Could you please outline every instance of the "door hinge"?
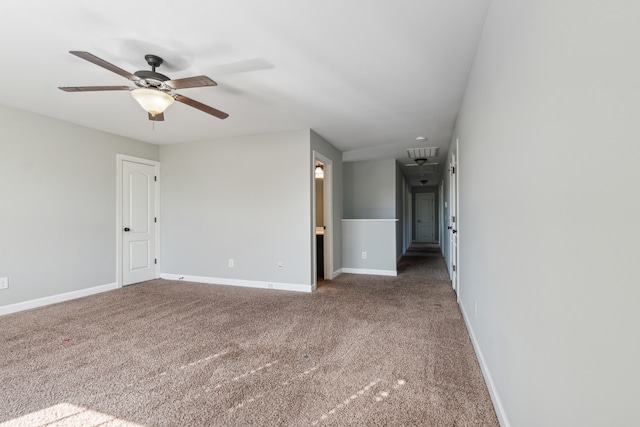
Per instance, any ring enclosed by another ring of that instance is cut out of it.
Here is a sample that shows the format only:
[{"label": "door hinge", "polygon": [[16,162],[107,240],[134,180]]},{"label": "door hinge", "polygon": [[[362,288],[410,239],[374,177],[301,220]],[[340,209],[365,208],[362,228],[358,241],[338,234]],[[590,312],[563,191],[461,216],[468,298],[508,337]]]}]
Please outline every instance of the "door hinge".
[{"label": "door hinge", "polygon": [[452,222],[455,223],[456,221],[456,217],[454,216],[452,216]]},{"label": "door hinge", "polygon": [[154,217],[154,223],[157,223],[157,217]]},{"label": "door hinge", "polygon": [[158,258],[154,259],[154,264],[157,264],[157,259]]},{"label": "door hinge", "polygon": [[456,269],[456,265],[453,265],[452,268],[452,269],[455,273]]},{"label": "door hinge", "polygon": [[154,181],[157,181],[157,176],[154,176]]}]

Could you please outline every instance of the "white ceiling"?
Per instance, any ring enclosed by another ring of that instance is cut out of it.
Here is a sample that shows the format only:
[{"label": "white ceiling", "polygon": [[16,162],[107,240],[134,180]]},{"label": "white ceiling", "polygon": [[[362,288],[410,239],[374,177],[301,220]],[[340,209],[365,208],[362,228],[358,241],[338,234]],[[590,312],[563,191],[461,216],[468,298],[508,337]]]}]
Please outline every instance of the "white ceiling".
[{"label": "white ceiling", "polygon": [[[0,18],[1,55],[0,59],[1,103],[84,126],[156,144],[169,144],[233,136],[311,128],[343,152],[346,161],[394,157],[402,163],[410,163],[405,149],[426,146],[440,147],[438,159],[441,171],[489,0],[176,0],[91,2],[84,0],[3,0]],[[150,53],[163,57],[166,63],[157,70],[173,79],[205,74],[217,82],[217,87],[178,90],[177,92],[231,114],[223,121],[177,102],[165,112],[165,121],[153,124],[128,92],[66,93],[57,86],[133,85],[123,77],[69,54],[69,50],[87,51],[130,72],[149,69],[143,56]],[[417,143],[418,135],[428,137],[427,143]]]}]

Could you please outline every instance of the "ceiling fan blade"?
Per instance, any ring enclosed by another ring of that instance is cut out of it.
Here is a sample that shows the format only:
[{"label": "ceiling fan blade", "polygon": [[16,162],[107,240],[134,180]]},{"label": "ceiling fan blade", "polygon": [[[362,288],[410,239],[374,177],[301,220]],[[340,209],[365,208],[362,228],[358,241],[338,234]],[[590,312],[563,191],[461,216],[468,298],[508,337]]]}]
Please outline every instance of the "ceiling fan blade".
[{"label": "ceiling fan blade", "polygon": [[213,86],[217,86],[217,83],[208,77],[206,76],[196,76],[192,77],[173,80],[163,82],[173,89],[179,89],[200,87]]},{"label": "ceiling fan blade", "polygon": [[136,81],[140,79],[139,77],[124,70],[108,62],[101,59],[90,53],[82,51],[70,51],[69,53],[79,57],[88,61],[94,64],[102,67],[106,69],[122,76],[132,81]]},{"label": "ceiling fan blade", "polygon": [[175,93],[174,97],[176,101],[180,102],[200,110],[206,113],[214,116],[221,119],[225,119],[230,115],[214,108],[206,105],[187,97]]},{"label": "ceiling fan blade", "polygon": [[156,114],[155,116],[154,116],[149,113],[148,114],[149,120],[154,121],[164,121],[164,117],[163,113]]},{"label": "ceiling fan blade", "polygon": [[73,92],[106,91],[131,90],[126,86],[85,86],[83,87],[59,87],[59,89],[68,92]]}]

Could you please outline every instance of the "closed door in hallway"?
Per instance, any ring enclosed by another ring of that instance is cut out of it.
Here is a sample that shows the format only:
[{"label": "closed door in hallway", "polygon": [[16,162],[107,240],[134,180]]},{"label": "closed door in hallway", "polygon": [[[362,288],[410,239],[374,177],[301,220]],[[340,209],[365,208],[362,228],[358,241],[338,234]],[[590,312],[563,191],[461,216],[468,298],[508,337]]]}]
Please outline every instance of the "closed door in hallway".
[{"label": "closed door in hallway", "polygon": [[434,193],[420,193],[416,195],[417,234],[416,235],[417,240],[421,242],[435,242],[435,208]]}]

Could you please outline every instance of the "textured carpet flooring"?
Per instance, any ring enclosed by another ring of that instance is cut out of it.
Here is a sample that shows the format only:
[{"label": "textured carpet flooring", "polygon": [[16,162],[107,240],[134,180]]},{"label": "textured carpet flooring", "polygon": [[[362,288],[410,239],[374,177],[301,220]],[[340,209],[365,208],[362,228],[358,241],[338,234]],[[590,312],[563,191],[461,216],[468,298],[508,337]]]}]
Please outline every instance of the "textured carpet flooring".
[{"label": "textured carpet flooring", "polygon": [[398,277],[345,275],[326,283],[313,294],[305,294],[157,280],[85,298],[0,317],[0,426],[272,426],[276,425],[389,426],[494,426],[498,423],[454,295],[440,257],[406,257]]}]

